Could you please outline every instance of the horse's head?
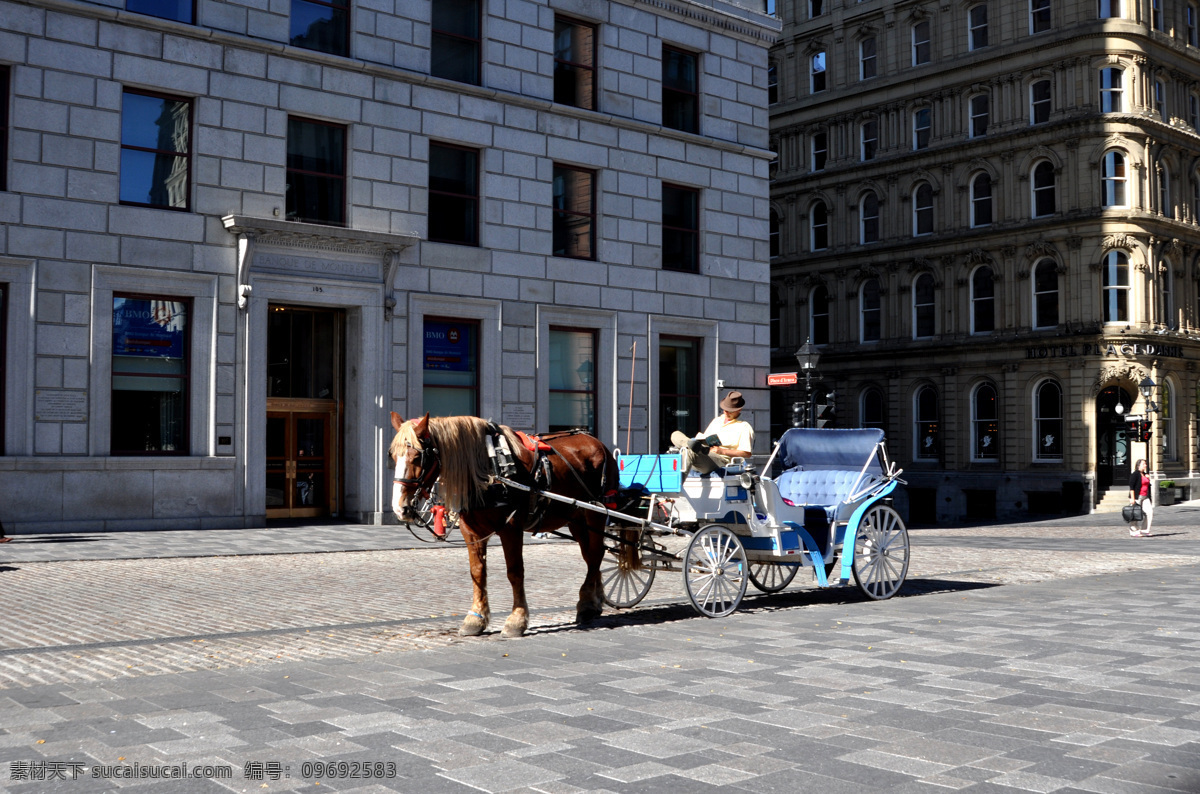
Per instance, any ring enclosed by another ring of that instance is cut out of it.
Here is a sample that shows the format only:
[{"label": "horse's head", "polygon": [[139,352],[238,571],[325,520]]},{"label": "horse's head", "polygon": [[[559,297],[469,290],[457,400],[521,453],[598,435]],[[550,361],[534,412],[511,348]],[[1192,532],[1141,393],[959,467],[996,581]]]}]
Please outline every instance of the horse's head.
[{"label": "horse's head", "polygon": [[391,423],[396,433],[388,450],[396,465],[393,485],[392,508],[399,521],[407,523],[417,518],[413,503],[415,497],[428,495],[439,474],[440,462],[438,451],[434,445],[428,429],[428,414],[421,418],[405,422],[397,412],[391,412]]}]

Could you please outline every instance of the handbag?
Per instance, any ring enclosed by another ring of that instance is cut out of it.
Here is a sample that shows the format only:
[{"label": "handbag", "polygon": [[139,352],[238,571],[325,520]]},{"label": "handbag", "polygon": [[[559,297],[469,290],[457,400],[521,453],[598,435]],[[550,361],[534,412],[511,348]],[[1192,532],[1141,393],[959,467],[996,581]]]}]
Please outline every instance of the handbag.
[{"label": "handbag", "polygon": [[1127,505],[1122,509],[1122,515],[1125,522],[1130,523],[1141,522],[1144,518],[1144,512],[1140,502],[1139,504]]}]

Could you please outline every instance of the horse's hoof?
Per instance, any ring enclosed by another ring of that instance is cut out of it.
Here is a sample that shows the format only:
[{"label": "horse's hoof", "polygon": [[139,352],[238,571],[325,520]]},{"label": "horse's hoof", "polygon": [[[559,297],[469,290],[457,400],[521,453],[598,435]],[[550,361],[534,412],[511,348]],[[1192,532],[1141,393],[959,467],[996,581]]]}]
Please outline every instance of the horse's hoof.
[{"label": "horse's hoof", "polygon": [[599,618],[602,614],[602,610],[595,608],[585,608],[577,611],[576,624],[581,625],[588,623]]},{"label": "horse's hoof", "polygon": [[527,626],[524,622],[512,622],[510,621],[505,623],[501,633],[502,638],[515,638],[523,636],[526,632]]},{"label": "horse's hoof", "polygon": [[468,618],[463,623],[459,630],[459,636],[478,636],[482,634],[486,628],[486,624],[478,619]]}]

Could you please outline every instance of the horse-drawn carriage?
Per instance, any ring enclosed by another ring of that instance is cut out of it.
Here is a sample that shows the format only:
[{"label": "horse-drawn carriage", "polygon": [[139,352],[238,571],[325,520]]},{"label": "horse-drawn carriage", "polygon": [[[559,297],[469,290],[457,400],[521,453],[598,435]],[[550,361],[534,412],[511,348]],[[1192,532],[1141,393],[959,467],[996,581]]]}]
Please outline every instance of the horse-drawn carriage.
[{"label": "horse-drawn carriage", "polygon": [[882,430],[791,429],[783,435],[760,475],[743,459],[705,476],[682,471],[682,455],[612,455],[599,440],[585,434],[554,434],[539,441],[473,417],[425,418],[406,422],[394,413],[391,420],[397,432],[390,451],[397,464],[392,508],[403,522],[419,522],[419,507],[438,484],[451,510],[458,512],[459,528],[469,551],[475,596],[460,633],[480,634],[491,620],[486,587],[486,546],[493,533],[501,538],[515,606],[504,628],[505,637],[520,635],[528,626],[521,545],[521,532],[568,527],[589,568],[576,607],[580,623],[599,615],[603,602],[618,608],[631,608],[645,597],[658,571],[681,571],[689,600],[702,615],[721,618],[737,609],[750,583],[765,593],[785,589],[801,568],[811,568],[818,587],[855,582],[868,599],[887,599],[899,591],[907,574],[910,549],[906,526],[889,501],[902,473],[888,459]]}]

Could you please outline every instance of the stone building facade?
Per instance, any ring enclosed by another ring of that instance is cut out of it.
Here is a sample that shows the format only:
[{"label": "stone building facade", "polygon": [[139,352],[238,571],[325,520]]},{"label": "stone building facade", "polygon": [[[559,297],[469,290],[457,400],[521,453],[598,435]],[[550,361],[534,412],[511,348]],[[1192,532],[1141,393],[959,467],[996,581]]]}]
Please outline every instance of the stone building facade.
[{"label": "stone building facade", "polygon": [[340,516],[373,523],[389,519],[388,415],[473,413],[529,431],[581,425],[626,451],[654,449],[666,432],[716,413],[718,382],[746,393],[751,414],[766,422],[769,330],[767,52],[780,27],[756,2],[525,0],[252,3],[239,0],[1,0],[0,25],[0,280],[4,358],[0,518],[11,531],[250,526],[270,518]]},{"label": "stone building facade", "polygon": [[[1116,0],[933,3],[914,0],[786,0],[782,40],[772,49],[771,146],[780,153],[772,184],[772,364],[776,372],[796,369],[793,352],[810,336],[822,352],[820,395],[834,390],[839,423],[885,426],[891,452],[905,467],[911,515],[919,521],[1090,511],[1107,496],[1126,501],[1130,466],[1148,457],[1155,479],[1185,487],[1198,484],[1196,368],[1200,347],[1200,54],[1196,3]],[[773,395],[775,432],[788,421],[788,404],[804,395],[782,390]],[[1129,416],[1152,420],[1147,443]],[[1148,401],[1138,385],[1153,382]]]}]

